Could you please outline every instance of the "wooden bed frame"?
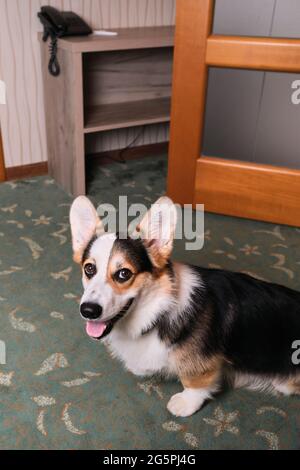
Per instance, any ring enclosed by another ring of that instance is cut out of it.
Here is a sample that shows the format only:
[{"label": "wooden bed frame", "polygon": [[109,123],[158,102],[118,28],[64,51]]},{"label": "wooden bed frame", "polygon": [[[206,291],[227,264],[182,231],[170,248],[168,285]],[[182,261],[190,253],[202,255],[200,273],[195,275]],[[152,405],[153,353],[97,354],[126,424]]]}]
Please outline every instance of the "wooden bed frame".
[{"label": "wooden bed frame", "polygon": [[177,203],[204,203],[207,211],[291,225],[300,226],[300,170],[204,156],[201,151],[202,147],[208,70],[209,66],[290,72],[300,72],[300,39],[283,39],[211,35],[214,5],[214,0],[177,0],[177,11],[173,76],[168,180],[167,189],[168,195]]}]

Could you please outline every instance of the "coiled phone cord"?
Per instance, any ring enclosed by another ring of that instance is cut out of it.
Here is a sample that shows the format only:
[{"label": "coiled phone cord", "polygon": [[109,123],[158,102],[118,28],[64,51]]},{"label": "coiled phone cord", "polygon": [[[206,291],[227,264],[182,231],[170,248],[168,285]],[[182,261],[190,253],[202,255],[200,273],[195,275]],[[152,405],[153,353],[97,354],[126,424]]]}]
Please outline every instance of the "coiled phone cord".
[{"label": "coiled phone cord", "polygon": [[48,66],[49,73],[54,76],[58,76],[60,73],[60,68],[57,57],[57,36],[51,34],[51,38],[49,46],[50,58]]}]

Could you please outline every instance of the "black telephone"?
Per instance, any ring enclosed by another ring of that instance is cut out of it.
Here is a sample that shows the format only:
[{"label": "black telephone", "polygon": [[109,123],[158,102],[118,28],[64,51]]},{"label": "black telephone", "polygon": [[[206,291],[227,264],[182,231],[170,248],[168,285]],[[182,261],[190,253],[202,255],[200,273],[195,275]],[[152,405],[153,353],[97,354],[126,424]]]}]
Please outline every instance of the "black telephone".
[{"label": "black telephone", "polygon": [[92,29],[76,14],[72,12],[60,12],[55,8],[48,6],[43,6],[38,14],[38,16],[44,27],[43,37],[43,41],[47,41],[49,35],[51,40],[49,51],[50,49],[50,59],[48,67],[49,72],[54,76],[58,76],[60,73],[60,67],[57,58],[57,39],[63,36],[88,35],[92,33]]}]

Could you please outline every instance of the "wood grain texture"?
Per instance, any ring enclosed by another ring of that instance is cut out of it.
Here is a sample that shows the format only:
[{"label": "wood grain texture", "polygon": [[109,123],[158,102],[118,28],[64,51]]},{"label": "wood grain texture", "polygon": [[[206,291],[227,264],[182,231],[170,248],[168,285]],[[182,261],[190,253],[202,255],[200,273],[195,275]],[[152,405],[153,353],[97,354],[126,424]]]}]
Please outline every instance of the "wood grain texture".
[{"label": "wood grain texture", "polygon": [[41,42],[42,54],[42,67],[44,79],[44,89],[46,116],[47,139],[48,153],[48,165],[50,175],[69,193],[75,195],[85,194],[85,174],[84,151],[83,118],[83,95],[82,72],[82,57],[81,53],[70,53],[64,50],[59,50],[58,55],[59,62],[64,69],[64,73],[55,78],[48,73],[48,62],[45,57],[44,50],[47,46]]},{"label": "wood grain texture", "polygon": [[84,94],[86,106],[95,105],[100,105],[110,103],[119,103],[131,101],[136,101],[166,97],[170,97],[171,91],[173,52],[173,48],[169,47],[163,47],[161,48],[117,51],[83,54],[84,74]]},{"label": "wood grain texture", "polygon": [[176,203],[192,203],[194,192],[196,161],[200,154],[204,123],[204,112],[207,82],[207,67],[205,62],[206,52],[206,42],[211,30],[214,2],[210,0],[178,0],[176,22],[172,96],[168,178],[167,185],[167,193]]},{"label": "wood grain texture", "polygon": [[156,27],[123,28],[115,28],[114,31],[118,33],[116,36],[100,36],[94,35],[62,38],[57,44],[60,48],[74,52],[87,52],[110,51],[146,48],[164,47],[173,46],[174,32],[174,26],[162,26],[159,31]]},{"label": "wood grain texture", "polygon": [[241,68],[278,71],[287,72],[300,72],[300,39],[288,39],[243,37],[235,36],[231,36],[211,35],[207,40],[206,59],[206,64],[212,66],[235,68]]},{"label": "wood grain texture", "polygon": [[155,156],[160,156],[167,153],[168,149],[168,142],[161,142],[157,143],[137,146],[138,147],[131,147],[125,150],[122,149],[87,155],[86,157],[89,163],[102,164],[111,164],[112,161],[120,162],[120,155],[125,161],[132,160],[147,157],[155,158]]},{"label": "wood grain texture", "polygon": [[[0,107],[0,119],[3,136],[4,153],[7,167],[23,165],[46,160],[47,151],[46,146],[45,119],[42,82],[41,61],[37,32],[43,29],[36,15],[42,5],[50,4],[58,9],[72,10],[81,16],[95,29],[136,27],[164,25],[173,25],[175,13],[175,0],[42,0],[0,0],[0,78],[5,81],[7,89],[7,105]],[[132,135],[125,130],[120,130],[109,134],[96,143],[98,150],[108,150],[119,147],[120,143],[127,145],[130,141]],[[140,143],[151,142],[161,135],[162,141],[166,139],[166,125],[159,124],[152,127],[151,133],[146,132]]]},{"label": "wood grain texture", "polygon": [[109,130],[119,128],[123,128],[163,122],[168,122],[170,119],[170,98],[159,98],[157,99],[149,99],[145,100],[119,103],[112,103],[88,107],[85,112],[85,121],[84,132],[88,133]]},{"label": "wood grain texture", "polygon": [[204,203],[206,211],[260,220],[289,225],[300,226],[299,210],[300,204],[300,170],[296,170],[268,165],[256,164],[210,157],[202,157],[197,160],[194,204]]},{"label": "wood grain texture", "polygon": [[[169,124],[167,121],[166,123],[156,124],[139,127],[128,127],[121,130],[117,129],[99,133],[91,133],[85,134],[85,146],[86,154],[90,154],[121,149],[131,146],[133,141],[135,146],[148,145],[169,141]],[[118,145],[115,145],[117,141]]]},{"label": "wood grain texture", "polygon": [[38,162],[40,163],[29,164],[7,168],[6,173],[6,180],[11,180],[27,178],[31,177],[36,176],[44,175],[48,173],[48,166],[47,162]]},{"label": "wood grain texture", "polygon": [[4,157],[3,146],[2,141],[1,128],[0,130],[0,182],[5,180],[5,176],[6,176],[5,172]]}]

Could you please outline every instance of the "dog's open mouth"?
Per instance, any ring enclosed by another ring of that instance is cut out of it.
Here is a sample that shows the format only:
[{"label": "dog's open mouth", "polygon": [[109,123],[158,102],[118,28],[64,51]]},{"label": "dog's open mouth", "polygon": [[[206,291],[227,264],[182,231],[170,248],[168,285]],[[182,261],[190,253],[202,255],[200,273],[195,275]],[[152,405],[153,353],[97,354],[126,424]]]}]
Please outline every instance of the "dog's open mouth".
[{"label": "dog's open mouth", "polygon": [[[86,326],[86,331],[89,336],[95,339],[100,339],[108,333],[106,331],[108,327],[109,329],[109,323],[111,322],[104,323],[106,322],[94,321],[87,321]],[[106,333],[105,335],[103,334]]]},{"label": "dog's open mouth", "polygon": [[105,322],[96,320],[91,321],[87,321],[86,326],[86,331],[88,335],[94,339],[98,340],[102,339],[110,333],[115,323],[123,317],[130,307],[134,299],[132,297],[126,304],[118,314],[111,319]]}]

